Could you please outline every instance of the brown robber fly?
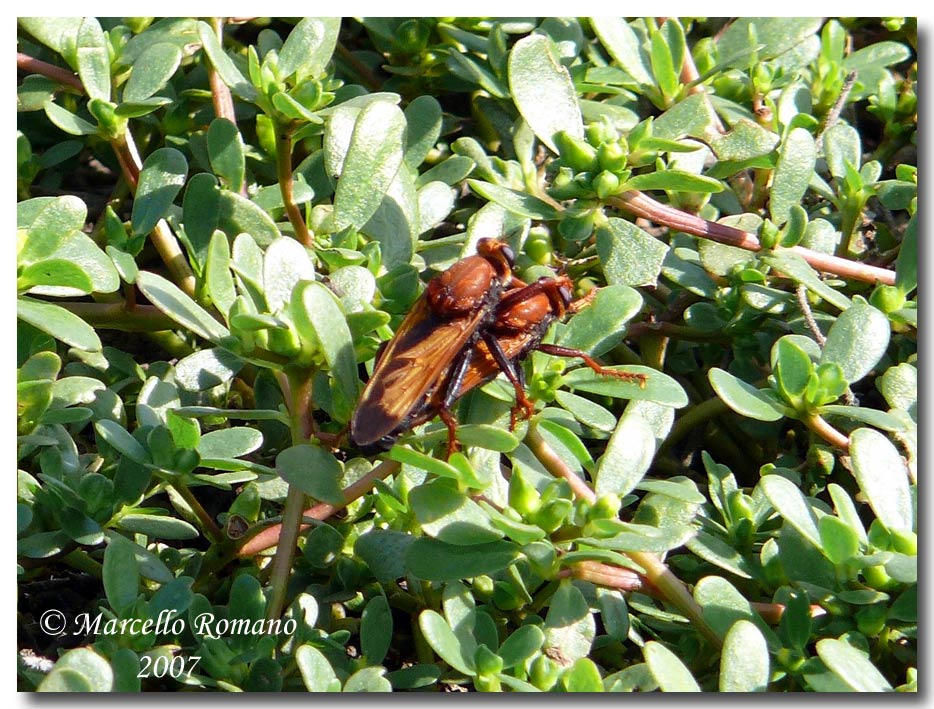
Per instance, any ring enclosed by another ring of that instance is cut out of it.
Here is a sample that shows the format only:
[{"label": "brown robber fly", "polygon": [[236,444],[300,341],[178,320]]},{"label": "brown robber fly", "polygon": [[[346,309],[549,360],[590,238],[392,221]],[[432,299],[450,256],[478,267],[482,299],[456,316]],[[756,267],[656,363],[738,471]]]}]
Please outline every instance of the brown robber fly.
[{"label": "brown robber fly", "polygon": [[425,291],[405,318],[386,347],[378,356],[374,371],[361,396],[350,425],[351,441],[360,448],[388,448],[402,432],[414,426],[413,417],[417,417],[450,377],[452,363],[472,343],[478,332],[492,321],[494,310],[505,287],[524,284],[512,276],[513,253],[506,243],[493,239],[481,239],[477,245],[477,254],[460,260],[430,281]]},{"label": "brown robber fly", "polygon": [[535,349],[551,355],[580,358],[589,367],[601,375],[612,376],[645,385],[646,375],[607,369],[586,353],[570,348],[541,342],[553,322],[584,307],[593,299],[589,295],[574,301],[571,292],[572,282],[566,275],[555,277],[544,277],[533,283],[513,288],[503,295],[489,324],[479,330],[473,340],[454,360],[445,380],[420,407],[408,416],[405,427],[411,428],[439,415],[448,428],[448,455],[456,449],[456,423],[450,410],[455,401],[468,392],[490,381],[502,371],[512,384],[516,394],[516,405],[513,410],[511,424],[513,428],[520,412],[529,418],[534,412],[534,405],[527,397],[523,386],[521,362]]}]

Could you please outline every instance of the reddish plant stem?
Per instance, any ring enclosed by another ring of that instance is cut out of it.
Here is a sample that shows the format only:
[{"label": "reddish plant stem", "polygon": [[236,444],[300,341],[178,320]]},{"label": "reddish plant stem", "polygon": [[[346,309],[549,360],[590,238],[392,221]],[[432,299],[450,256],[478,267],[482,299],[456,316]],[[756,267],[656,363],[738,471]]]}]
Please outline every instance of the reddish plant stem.
[{"label": "reddish plant stem", "polygon": [[285,209],[290,222],[295,232],[295,236],[304,246],[311,248],[313,244],[312,239],[299,209],[294,202],[293,191],[293,180],[291,160],[292,146],[292,138],[290,129],[286,126],[275,125],[277,177]]},{"label": "reddish plant stem", "polygon": [[[214,108],[216,116],[236,123],[236,118],[232,95],[229,88],[220,77],[214,66],[209,63],[208,68],[208,74]],[[213,17],[211,21],[212,28],[217,37],[222,44],[224,24],[223,18]]]},{"label": "reddish plant stem", "polygon": [[17,68],[30,73],[43,75],[73,89],[83,93],[84,91],[83,85],[76,74],[68,70],[34,58],[28,55],[17,52]]},{"label": "reddish plant stem", "polygon": [[[307,509],[302,513],[302,517],[319,521],[324,521],[370,490],[377,480],[383,479],[396,472],[401,465],[394,461],[384,461],[360,479],[342,491],[344,500],[341,504],[325,503],[319,503]],[[239,557],[250,557],[277,544],[281,535],[282,523],[264,529],[254,536],[248,539],[239,549],[237,553]],[[299,528],[300,533],[312,526],[308,523],[302,523]]]},{"label": "reddish plant stem", "polygon": [[[710,221],[661,203],[638,191],[627,191],[617,197],[609,199],[607,204],[673,229],[728,245],[752,251],[759,251],[763,248],[755,235],[736,228]],[[788,250],[799,255],[815,269],[843,277],[866,282],[894,285],[896,276],[893,271],[815,251],[796,245]]]}]

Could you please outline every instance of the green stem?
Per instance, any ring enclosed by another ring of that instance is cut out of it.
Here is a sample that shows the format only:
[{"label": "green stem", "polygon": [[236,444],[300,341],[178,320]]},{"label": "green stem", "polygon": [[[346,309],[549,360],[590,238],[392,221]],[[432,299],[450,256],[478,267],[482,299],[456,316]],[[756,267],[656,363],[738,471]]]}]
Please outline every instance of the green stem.
[{"label": "green stem", "polygon": [[[304,492],[294,485],[289,485],[287,496],[282,515],[283,521],[275,555],[272,564],[270,578],[270,592],[266,617],[271,620],[280,618],[284,608],[289,579],[301,524],[302,512],[305,501]],[[289,372],[283,387],[290,405],[291,437],[294,446],[307,441],[311,432],[311,409],[312,379],[310,371]]]},{"label": "green stem", "polygon": [[849,438],[844,434],[832,426],[818,414],[814,413],[807,417],[804,421],[807,426],[811,431],[830,444],[843,450],[848,452],[849,446]]},{"label": "green stem", "polygon": [[296,238],[305,246],[309,248],[312,246],[312,239],[299,209],[294,202],[293,191],[293,180],[291,160],[292,146],[292,135],[289,127],[279,124],[274,124],[276,140],[276,155],[277,177],[284,206],[290,222],[295,232]]},{"label": "green stem", "polygon": [[722,640],[706,621],[703,617],[703,610],[696,602],[685,584],[663,563],[659,557],[652,553],[631,551],[626,554],[645,570],[645,578],[652,584],[661,591],[665,598],[689,618],[697,629],[718,649],[722,644]]},{"label": "green stem", "polygon": [[111,329],[132,332],[156,332],[170,330],[178,326],[174,321],[155,307],[150,305],[136,305],[128,308],[124,302],[102,303],[61,301],[57,304],[86,321],[90,325],[98,329]]},{"label": "green stem", "polygon": [[719,398],[715,397],[707,400],[690,408],[676,420],[669,434],[659,449],[660,453],[670,449],[676,443],[695,428],[711,419],[728,412],[729,408]]},{"label": "green stem", "polygon": [[224,535],[222,531],[200,503],[187,485],[181,482],[174,482],[170,485],[192,510],[202,524],[203,530],[213,544],[218,544],[224,542]]}]

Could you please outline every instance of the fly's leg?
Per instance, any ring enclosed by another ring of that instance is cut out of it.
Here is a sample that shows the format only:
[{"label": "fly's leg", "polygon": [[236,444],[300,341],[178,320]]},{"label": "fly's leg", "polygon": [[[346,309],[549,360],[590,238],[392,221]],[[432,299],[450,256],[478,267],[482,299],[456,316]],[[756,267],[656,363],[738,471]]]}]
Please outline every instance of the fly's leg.
[{"label": "fly's leg", "polygon": [[511,414],[510,430],[514,430],[520,411],[524,411],[526,419],[531,418],[535,411],[534,405],[527,397],[523,384],[517,371],[522,372],[517,362],[510,362],[494,334],[485,330],[482,337],[494,359],[514,388],[516,397],[516,404],[513,408]]},{"label": "fly's leg", "polygon": [[471,341],[458,356],[456,360],[442,400],[438,408],[438,416],[446,426],[448,430],[447,457],[449,457],[458,450],[458,444],[456,439],[457,421],[451,412],[451,408],[460,395],[461,387],[471,359],[471,353],[473,349]]},{"label": "fly's leg", "polygon": [[604,376],[611,376],[631,382],[637,382],[641,388],[644,388],[648,377],[644,374],[613,370],[604,367],[588,354],[575,349],[549,344],[541,344],[536,348],[540,351],[550,355],[582,359],[587,366],[597,373]]}]

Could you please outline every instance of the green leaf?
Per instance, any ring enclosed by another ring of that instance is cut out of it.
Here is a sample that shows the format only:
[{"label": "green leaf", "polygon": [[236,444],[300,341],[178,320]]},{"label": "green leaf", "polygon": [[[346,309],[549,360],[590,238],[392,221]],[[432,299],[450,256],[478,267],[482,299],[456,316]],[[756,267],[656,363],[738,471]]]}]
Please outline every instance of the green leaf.
[{"label": "green leaf", "polygon": [[870,305],[858,302],[841,314],[833,324],[827,334],[827,339],[821,355],[821,363],[830,362],[838,364],[842,368],[846,381],[851,384],[857,382],[867,375],[880,360],[887,350],[890,336],[890,325],[887,317],[880,311]]},{"label": "green leaf", "polygon": [[861,428],[850,434],[850,450],[852,471],[866,500],[880,521],[890,530],[905,530],[910,531],[914,529],[914,517],[911,492],[906,467],[898,451],[886,436],[872,429]]},{"label": "green leaf", "polygon": [[544,35],[531,34],[518,41],[510,51],[508,62],[508,78],[510,90],[519,112],[539,139],[555,153],[559,153],[553,141],[555,133],[563,131],[576,138],[583,138],[583,124],[575,89],[568,70],[560,63],[554,54],[552,41]]},{"label": "green leaf", "polygon": [[481,424],[468,424],[457,427],[457,440],[465,446],[478,447],[499,452],[509,452],[515,449],[519,444],[518,438],[511,432],[496,426]]},{"label": "green leaf", "polygon": [[550,221],[558,218],[558,212],[552,206],[540,199],[531,195],[487,182],[468,178],[467,182],[472,191],[484,198],[499,205],[514,214],[532,219],[544,221]]},{"label": "green leaf", "polygon": [[386,670],[384,667],[365,667],[352,674],[347,680],[342,691],[347,693],[366,692],[392,692],[393,688],[388,679],[384,677]]},{"label": "green leaf", "polygon": [[638,290],[620,285],[611,285],[599,289],[591,304],[586,308],[573,316],[561,330],[556,340],[557,344],[586,352],[593,355],[600,355],[616,346],[622,340],[626,325],[641,309],[644,301]]},{"label": "green leaf", "polygon": [[626,189],[641,190],[663,190],[671,192],[691,192],[707,194],[721,192],[724,188],[720,181],[712,178],[676,169],[667,169],[634,176],[625,182]]},{"label": "green leaf", "polygon": [[121,535],[114,535],[109,538],[109,542],[105,548],[102,569],[102,576],[105,593],[112,609],[119,614],[136,602],[139,591],[139,571],[134,549],[132,544]]},{"label": "green leaf", "polygon": [[340,484],[343,473],[342,466],[333,454],[317,446],[306,444],[301,444],[285,449],[276,456],[276,469],[280,476],[306,494],[318,500],[334,504],[344,504],[344,499]]},{"label": "green leaf", "polygon": [[360,632],[361,648],[368,664],[375,665],[381,664],[388,651],[393,639],[393,624],[391,610],[385,596],[381,595],[376,595],[368,602],[361,615]]},{"label": "green leaf", "polygon": [[349,420],[357,399],[358,385],[356,362],[350,331],[338,300],[323,284],[306,280],[292,292],[291,311],[302,337],[310,339],[323,355],[332,377],[331,393],[334,416],[343,422]]},{"label": "green leaf", "polygon": [[110,70],[110,59],[108,49],[108,41],[97,19],[87,16],[81,23],[77,35],[77,70],[83,86],[89,97],[106,101],[110,100],[111,83]]},{"label": "green leaf", "polygon": [[351,226],[358,229],[365,225],[376,210],[402,164],[406,123],[404,115],[398,107],[386,101],[373,101],[362,110],[357,117],[343,163],[334,200],[334,218],[336,231]]},{"label": "green leaf", "polygon": [[763,477],[760,481],[761,488],[768,500],[785,520],[818,549],[821,543],[816,517],[810,505],[796,485],[786,478],[778,474],[771,474]]},{"label": "green leaf", "polygon": [[662,31],[652,33],[650,44],[650,57],[652,72],[656,83],[664,97],[674,97],[677,93],[679,85],[678,74],[680,67],[674,66],[671,50]]},{"label": "green leaf", "polygon": [[209,348],[200,350],[180,360],[176,365],[176,381],[179,387],[187,391],[197,392],[206,391],[231,380],[242,368],[245,363],[240,357],[222,348]]},{"label": "green leaf", "polygon": [[152,153],[144,162],[140,175],[133,206],[131,219],[134,235],[148,234],[156,225],[158,221],[166,216],[175,198],[185,182],[188,169],[187,161],[182,153],[172,148],[162,148]]},{"label": "green leaf", "polygon": [[199,538],[200,534],[198,530],[186,521],[172,517],[143,514],[125,514],[117,520],[117,527],[123,530],[143,534],[157,539],[174,540],[183,540]]},{"label": "green leaf", "polygon": [[561,652],[561,658],[572,662],[585,657],[589,654],[596,634],[596,622],[586,600],[580,590],[568,580],[563,580],[551,598],[544,625],[545,648],[553,648]]},{"label": "green leaf", "polygon": [[71,135],[95,135],[98,131],[98,127],[52,102],[49,102],[44,105],[44,109],[48,118],[52,123],[63,131]]},{"label": "green leaf", "polygon": [[632,491],[649,469],[654,458],[656,447],[654,435],[648,424],[636,415],[630,415],[628,411],[620,419],[598,463],[594,476],[595,480],[594,489],[598,496],[613,492],[621,497]]},{"label": "green leaf", "polygon": [[297,79],[316,78],[323,74],[336,46],[341,23],[340,17],[305,17],[292,29],[279,52],[278,69],[281,77],[288,78],[295,74]]},{"label": "green leaf", "polygon": [[773,357],[775,362],[773,368],[777,384],[780,392],[793,402],[804,394],[810,377],[815,368],[808,354],[792,340],[786,336],[779,339],[775,344]]},{"label": "green leaf", "polygon": [[57,53],[65,55],[66,51],[66,41],[74,39],[84,19],[80,17],[17,17],[17,24],[24,29],[34,38]]},{"label": "green leaf", "polygon": [[170,281],[156,274],[143,271],[139,273],[136,284],[151,303],[173,320],[202,338],[216,343],[230,335],[226,327],[219,323],[206,311]]},{"label": "green leaf", "polygon": [[90,277],[79,265],[67,260],[51,258],[32,263],[22,270],[17,280],[17,289],[25,292],[37,286],[55,286],[77,290],[84,294],[92,293],[94,286]]},{"label": "green leaf", "polygon": [[827,164],[832,176],[838,180],[842,180],[847,175],[847,163],[852,168],[859,169],[861,162],[861,141],[858,131],[845,123],[839,122],[827,129],[823,135],[823,147]]},{"label": "green leaf", "polygon": [[183,57],[182,51],[176,44],[165,42],[158,42],[147,47],[133,64],[133,68],[124,88],[122,98],[124,102],[140,102],[150,98],[162,89],[174,74],[180,64]]},{"label": "green leaf", "polygon": [[778,161],[773,175],[769,206],[771,219],[777,225],[782,225],[787,220],[792,206],[800,203],[806,192],[814,171],[816,159],[816,149],[813,137],[805,128],[793,128],[780,147]]},{"label": "green leaf", "polygon": [[377,528],[363,533],[356,541],[354,545],[354,554],[364,562],[376,578],[382,583],[389,583],[405,575],[404,557],[407,549],[416,539],[411,535],[386,529]]},{"label": "green leaf", "polygon": [[601,43],[613,59],[631,76],[641,85],[648,86],[654,83],[644,54],[641,50],[638,36],[622,17],[600,17],[590,19],[591,26]]},{"label": "green leaf", "polygon": [[459,491],[455,482],[445,479],[436,479],[413,489],[409,494],[409,500],[412,511],[425,533],[446,543],[463,546],[482,544],[500,539],[504,534],[493,525],[481,507],[464,493]]},{"label": "green leaf", "polygon": [[770,153],[775,147],[779,140],[777,135],[767,130],[751,120],[743,118],[736,122],[728,133],[711,141],[710,146],[720,161],[744,161]]},{"label": "green leaf", "polygon": [[719,691],[724,692],[763,692],[767,690],[770,674],[769,654],[766,642],[756,625],[746,620],[739,620],[730,629],[724,639],[720,662]]},{"label": "green leaf", "polygon": [[[404,111],[406,122],[404,163],[412,170],[417,170],[434,146],[440,136],[442,128],[442,108],[436,99],[429,95],[421,95],[412,100]],[[428,181],[442,178],[434,176],[419,184],[420,186]],[[448,184],[453,184],[459,181],[462,177],[451,182],[444,181]],[[454,155],[449,161],[459,157]]]},{"label": "green leaf", "polygon": [[108,661],[88,647],[81,647],[66,652],[59,659],[52,670],[38,686],[37,691],[42,692],[110,692],[113,687],[113,671]]},{"label": "green leaf", "polygon": [[405,565],[409,572],[418,578],[435,581],[450,581],[487,574],[492,574],[502,570],[514,563],[519,556],[518,548],[514,543],[505,541],[495,541],[483,544],[468,546],[450,544],[427,537],[422,537],[415,540],[405,551]]},{"label": "green leaf", "polygon": [[653,677],[663,692],[700,692],[700,688],[689,670],[673,652],[658,641],[649,641],[643,648],[643,655]]},{"label": "green leaf", "polygon": [[221,458],[229,459],[244,456],[259,449],[263,442],[263,436],[260,431],[249,427],[235,426],[229,428],[219,429],[203,434],[197,444],[197,449],[202,458],[206,459]]},{"label": "green leaf", "polygon": [[28,228],[26,241],[18,253],[18,263],[24,264],[50,257],[59,249],[69,235],[83,229],[87,216],[87,207],[80,198],[70,195],[45,200],[28,200],[17,205],[17,218],[18,226]]},{"label": "green leaf", "polygon": [[271,313],[279,313],[290,301],[296,286],[302,281],[315,281],[315,269],[307,250],[295,239],[288,237],[279,237],[267,247],[263,264],[263,282],[265,299]]},{"label": "green leaf", "polygon": [[555,400],[563,408],[568,411],[581,423],[596,430],[607,432],[613,431],[616,424],[616,418],[608,409],[585,398],[559,389],[555,394]]},{"label": "green leaf", "polygon": [[433,610],[425,610],[420,614],[418,619],[419,627],[424,638],[438,656],[454,669],[463,674],[469,676],[473,675],[472,658],[464,657],[459,640],[443,617]]},{"label": "green leaf", "polygon": [[914,290],[917,286],[918,258],[917,235],[917,215],[912,215],[904,231],[902,242],[896,262],[896,286],[900,288],[907,294]]},{"label": "green leaf", "polygon": [[603,692],[604,689],[599,669],[593,661],[588,658],[580,658],[564,672],[561,679],[568,692],[576,693],[581,692]]},{"label": "green leaf", "polygon": [[421,226],[419,220],[419,196],[415,189],[415,184],[411,171],[400,168],[374,213],[362,228],[362,232],[379,242],[383,265],[389,270],[397,266],[409,264],[415,251],[415,246]]},{"label": "green leaf", "polygon": [[835,675],[854,691],[867,692],[884,692],[893,691],[891,686],[867,655],[844,640],[832,638],[824,638],[816,643],[817,654]]},{"label": "green leaf", "polygon": [[103,347],[94,329],[77,316],[59,306],[26,298],[17,298],[17,318],[71,346],[89,352],[99,352]]},{"label": "green leaf", "polygon": [[197,26],[198,34],[204,49],[212,65],[226,85],[231,88],[233,93],[244,100],[250,102],[255,102],[258,96],[256,89],[247,81],[224,51],[213,29],[205,22],[199,21]]},{"label": "green leaf", "polygon": [[310,692],[340,692],[341,684],[329,661],[321,651],[311,645],[303,644],[295,650],[295,658],[306,689]]},{"label": "green leaf", "polygon": [[231,264],[229,243],[225,234],[219,230],[214,232],[208,246],[204,273],[206,290],[216,308],[225,316],[229,316],[230,310],[237,296],[233,278],[230,269]]},{"label": "green leaf", "polygon": [[772,397],[766,394],[767,390],[760,390],[724,370],[717,368],[712,368],[708,374],[708,378],[715,392],[732,410],[744,416],[762,421],[778,421],[786,415],[782,406]]},{"label": "green leaf", "polygon": [[507,670],[520,665],[539,651],[545,641],[545,635],[538,626],[529,624],[518,627],[505,639],[496,654],[503,660],[503,668]]},{"label": "green leaf", "polygon": [[739,68],[746,68],[749,62],[748,56],[742,51],[749,46],[751,26],[754,26],[756,40],[759,46],[758,57],[759,61],[772,59],[791,50],[798,44],[815,35],[823,23],[823,19],[816,17],[741,17],[730,24],[718,39],[718,48],[721,56],[728,57],[736,55],[737,59],[730,65]]},{"label": "green leaf", "polygon": [[634,381],[627,381],[614,377],[596,373],[588,367],[580,367],[563,375],[562,379],[565,385],[572,389],[617,398],[646,401],[680,409],[688,404],[687,392],[672,377],[651,368],[638,365],[607,366],[606,369],[623,371],[634,374],[644,374],[646,378],[644,388]]},{"label": "green leaf", "polygon": [[452,155],[418,176],[416,180],[416,187],[421,187],[433,181],[442,182],[450,186],[455,186],[471,174],[476,165],[474,161],[468,157],[457,155]]},{"label": "green leaf", "polygon": [[631,222],[616,218],[609,218],[605,226],[601,226],[596,229],[596,245],[604,273],[609,284],[634,286],[655,285],[669,247],[651,236]]},{"label": "green leaf", "polygon": [[821,547],[825,555],[833,564],[842,564],[857,554],[859,550],[859,538],[852,528],[845,522],[838,518],[830,515],[824,515],[819,522],[819,529],[821,541]]},{"label": "green leaf", "polygon": [[843,68],[847,71],[858,71],[875,68],[893,66],[909,59],[912,53],[908,46],[899,42],[887,41],[881,41],[863,47],[843,59]]},{"label": "green leaf", "polygon": [[216,118],[211,122],[207,132],[207,147],[212,170],[215,174],[226,182],[228,189],[239,193],[244,181],[245,171],[245,160],[242,139],[236,125],[224,118]]},{"label": "green leaf", "polygon": [[825,416],[829,415],[842,417],[863,423],[891,432],[901,432],[907,430],[906,422],[902,419],[887,412],[865,407],[838,405],[825,405],[818,408],[818,413]]}]

